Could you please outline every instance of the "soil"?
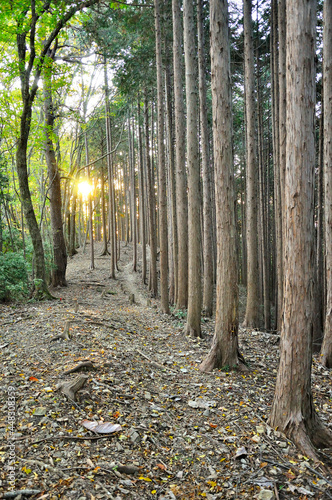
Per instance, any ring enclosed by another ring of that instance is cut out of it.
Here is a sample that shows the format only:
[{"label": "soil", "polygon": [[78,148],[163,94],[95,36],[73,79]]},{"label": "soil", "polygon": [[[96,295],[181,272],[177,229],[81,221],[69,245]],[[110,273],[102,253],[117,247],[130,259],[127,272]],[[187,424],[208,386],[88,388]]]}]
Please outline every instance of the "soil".
[{"label": "soil", "polygon": [[[151,298],[139,272],[132,273],[132,248],[123,245],[116,280],[109,279],[109,257],[96,257],[94,270],[89,270],[89,253],[79,252],[68,264],[68,287],[51,291],[57,300],[0,306],[0,402],[1,406],[0,435],[0,492],[3,498],[22,498],[87,500],[102,499],[241,499],[332,499],[331,455],[325,450],[319,455],[321,462],[315,463],[303,456],[285,436],[267,426],[278,364],[279,338],[278,334],[240,330],[240,348],[249,366],[247,374],[215,370],[208,374],[199,372],[199,364],[208,352],[214,329],[214,320],[202,318],[204,339],[197,341],[184,335],[185,313],[180,311],[167,315],[160,313],[159,300]],[[332,371],[322,367],[314,358],[312,379],[315,405],[322,420],[332,429]],[[82,388],[69,399],[62,390],[67,385]],[[58,338],[64,331],[68,331],[69,339]],[[70,371],[82,363],[82,371]]]}]

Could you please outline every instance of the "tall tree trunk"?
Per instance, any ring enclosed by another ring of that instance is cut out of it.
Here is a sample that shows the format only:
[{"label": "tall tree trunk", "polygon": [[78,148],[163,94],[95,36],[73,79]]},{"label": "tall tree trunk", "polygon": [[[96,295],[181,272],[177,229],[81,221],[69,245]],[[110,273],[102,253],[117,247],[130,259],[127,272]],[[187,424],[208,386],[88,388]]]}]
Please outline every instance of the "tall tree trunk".
[{"label": "tall tree trunk", "polygon": [[313,291],[314,267],[314,177],[315,155],[314,130],[315,92],[315,41],[316,3],[305,0],[288,0],[287,9],[287,63],[286,68],[287,94],[287,122],[285,197],[285,207],[284,296],[280,362],[277,378],[275,393],[269,422],[272,427],[277,428],[291,438],[305,455],[317,459],[314,446],[332,446],[332,435],[324,428],[315,411],[311,389],[312,339],[314,302]]},{"label": "tall tree trunk", "polygon": [[[324,225],[323,221],[324,217],[324,204],[323,200],[324,184],[324,177],[323,173],[324,165],[324,156],[323,152],[324,148],[324,122],[323,109],[319,121],[319,138],[317,174],[316,191],[317,222],[316,225],[317,229],[316,234],[316,264],[315,287],[315,312],[313,338],[313,352],[320,352],[323,340],[325,311],[325,300],[324,259]],[[322,92],[322,109],[324,105]]]},{"label": "tall tree trunk", "polygon": [[286,13],[286,0],[278,0],[278,63],[279,69],[278,92],[279,103],[278,110],[278,117],[279,129],[278,133],[279,145],[278,150],[279,172],[278,181],[279,179],[278,194],[278,235],[278,251],[282,253],[279,259],[279,265],[280,267],[278,271],[280,275],[278,281],[278,314],[277,323],[281,328],[282,315],[283,293],[283,254],[284,250],[283,237],[285,231],[284,224],[285,190],[286,149],[286,26],[287,22]]},{"label": "tall tree trunk", "polygon": [[[271,326],[269,278],[269,264],[268,241],[268,237],[266,221],[267,220],[266,205],[266,199],[269,196],[266,192],[265,177],[264,136],[263,113],[263,108],[261,86],[261,64],[259,52],[260,37],[259,36],[259,25],[257,25],[257,46],[256,50],[257,70],[257,112],[258,118],[257,122],[258,134],[258,180],[259,202],[259,224],[258,224],[260,243],[260,255],[262,287],[261,293],[264,313],[264,326],[266,330],[270,330]],[[259,14],[257,11],[257,18]],[[258,3],[257,8],[258,11]]]},{"label": "tall tree trunk", "polygon": [[324,338],[321,353],[321,361],[324,366],[332,368],[332,250],[331,246],[332,236],[332,46],[331,42],[332,38],[332,2],[326,0],[324,3],[324,30],[323,53],[323,71],[324,105],[324,188],[325,210],[325,242],[326,288],[326,308],[324,332]]},{"label": "tall tree trunk", "polygon": [[145,285],[146,281],[147,267],[146,250],[146,241],[145,218],[145,200],[144,177],[143,150],[142,141],[142,135],[140,119],[140,99],[138,99],[138,134],[139,156],[139,214],[141,233],[142,259],[142,280]]},{"label": "tall tree trunk", "polygon": [[[105,57],[104,60],[104,73],[105,95],[105,106],[106,110],[105,117],[106,139],[107,164],[108,182],[108,199],[109,230],[110,250],[110,278],[115,280],[116,258],[115,224],[114,201],[114,177],[112,157],[111,153],[112,149],[111,119],[110,114],[109,89],[108,83],[107,62]],[[107,250],[107,243],[106,245],[106,252]]]},{"label": "tall tree trunk", "polygon": [[150,254],[149,288],[153,297],[157,297],[158,289],[157,273],[156,262],[157,255],[156,234],[156,211],[155,192],[152,179],[150,155],[149,129],[148,108],[148,103],[147,94],[145,90],[144,109],[145,141],[146,157],[147,186],[148,190],[148,200],[149,222],[149,232]]},{"label": "tall tree trunk", "polygon": [[176,183],[175,172],[174,149],[173,118],[171,83],[171,76],[170,63],[167,63],[165,70],[166,85],[167,125],[168,162],[168,181],[169,203],[171,238],[170,237],[171,244],[172,268],[170,265],[170,277],[169,294],[170,302],[174,304],[177,296],[178,281],[178,239],[176,207]]},{"label": "tall tree trunk", "polygon": [[187,132],[187,154],[188,176],[188,232],[189,238],[188,257],[188,304],[187,323],[185,328],[186,333],[194,337],[201,337],[201,309],[202,305],[201,282],[201,235],[200,212],[200,172],[199,152],[198,143],[198,113],[197,90],[197,61],[195,56],[196,52],[196,38],[194,16],[193,0],[184,0],[183,6],[184,30],[185,69],[186,79]]},{"label": "tall tree trunk", "polygon": [[[102,256],[109,255],[109,253],[107,245],[107,214],[106,210],[105,189],[105,180],[104,165],[102,164],[100,171],[101,193],[101,203],[102,225],[102,232],[103,248],[100,255]],[[103,147],[102,150],[103,152]]]},{"label": "tall tree trunk", "polygon": [[17,144],[16,159],[16,163],[21,199],[24,214],[32,241],[34,251],[35,275],[34,293],[36,298],[50,297],[46,283],[44,250],[41,235],[35,214],[32,202],[28,179],[27,162],[27,146],[30,129],[31,117],[31,105],[28,98],[24,105],[21,117],[20,135]]},{"label": "tall tree trunk", "polygon": [[[52,136],[54,133],[54,125],[55,119],[54,114],[52,94],[52,78],[51,74],[52,68],[52,63],[45,69],[43,81],[45,124],[45,154],[48,171],[49,183],[49,188],[48,193],[50,201],[50,210],[52,233],[53,245],[54,267],[51,273],[52,285],[55,287],[67,285],[66,280],[67,254],[66,245],[63,230],[61,193],[60,178],[56,157],[53,145]],[[50,54],[50,62],[55,54],[55,53]]]},{"label": "tall tree trunk", "polygon": [[[89,162],[90,164],[89,146],[87,130],[87,120],[86,120],[88,100],[91,92],[92,82],[92,76],[91,78],[90,85],[85,98],[84,93],[84,89],[83,72],[81,76],[82,82],[82,87],[83,109],[83,119],[85,128],[84,133],[84,137],[85,159],[87,167],[87,180],[90,185],[90,169]],[[92,271],[95,267],[94,256],[94,242],[93,219],[92,194],[91,191],[88,195],[88,207],[89,217],[88,228],[87,233],[90,232],[90,268]]]},{"label": "tall tree trunk", "polygon": [[282,209],[281,196],[280,173],[280,155],[279,124],[279,82],[278,31],[278,25],[277,0],[272,0],[271,31],[271,73],[272,95],[272,121],[273,143],[274,190],[274,204],[275,242],[276,280],[277,286],[275,290],[275,329],[280,330],[281,325],[283,298],[283,246],[282,223]]},{"label": "tall tree trunk", "polygon": [[176,179],[176,198],[177,216],[178,248],[178,276],[177,280],[178,286],[176,304],[176,309],[183,309],[187,307],[188,299],[188,212],[187,185],[185,165],[185,124],[184,103],[183,82],[184,84],[182,45],[182,15],[180,6],[181,0],[172,0],[173,34],[173,60],[174,82],[174,104],[175,126],[175,147]]},{"label": "tall tree trunk", "polygon": [[210,7],[211,31],[211,63],[213,126],[216,208],[217,226],[217,283],[216,322],[214,335],[211,349],[207,357],[200,366],[201,371],[209,371],[213,369],[229,366],[231,368],[242,367],[243,358],[238,352],[238,281],[236,247],[235,199],[232,142],[232,111],[230,61],[230,50],[228,30],[228,5],[227,0],[211,0]]},{"label": "tall tree trunk", "polygon": [[168,282],[168,253],[167,208],[166,183],[166,173],[164,139],[164,104],[163,81],[162,55],[161,44],[160,5],[160,0],[154,0],[155,16],[156,61],[157,77],[158,133],[158,161],[159,183],[159,230],[160,252],[160,278],[161,300],[161,308],[164,313],[169,313]]},{"label": "tall tree trunk", "polygon": [[[93,220],[93,216],[92,197],[92,193],[88,193],[88,202],[89,222],[88,222],[90,237],[90,268],[92,271],[95,267],[94,256],[94,241]],[[85,156],[86,164],[89,165],[90,160],[89,153],[89,148],[87,132],[85,130],[84,134]],[[90,185],[90,167],[88,166],[87,169],[87,178]]]},{"label": "tall tree trunk", "polygon": [[197,0],[198,59],[199,79],[199,96],[200,118],[201,147],[203,182],[203,226],[204,230],[203,239],[203,261],[204,265],[203,282],[203,310],[205,315],[211,317],[213,310],[213,253],[212,230],[212,215],[211,182],[211,169],[209,139],[207,111],[206,82],[206,74],[204,48],[203,11],[202,12],[203,0]]},{"label": "tall tree trunk", "polygon": [[247,300],[244,326],[254,328],[259,326],[259,282],[258,263],[257,210],[257,164],[256,138],[255,96],[254,67],[253,33],[252,26],[252,5],[251,0],[244,0],[244,43],[245,65],[245,82],[246,104],[246,155],[247,161],[246,165],[247,211],[246,209],[247,221],[246,227],[247,233]]},{"label": "tall tree trunk", "polygon": [[129,116],[128,121],[128,135],[129,157],[129,172],[130,200],[130,210],[131,232],[131,239],[133,247],[133,271],[136,272],[137,270],[137,221],[136,198],[136,193],[135,170],[135,163],[134,140],[134,132],[131,125],[131,119]]}]

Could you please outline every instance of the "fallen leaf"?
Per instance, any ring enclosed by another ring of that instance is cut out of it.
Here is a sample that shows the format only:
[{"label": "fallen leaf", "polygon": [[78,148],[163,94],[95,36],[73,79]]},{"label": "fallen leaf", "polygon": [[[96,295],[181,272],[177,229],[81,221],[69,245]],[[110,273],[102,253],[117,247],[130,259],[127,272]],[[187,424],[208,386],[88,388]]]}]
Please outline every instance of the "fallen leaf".
[{"label": "fallen leaf", "polygon": [[113,433],[120,431],[122,429],[121,425],[117,424],[113,424],[109,422],[99,422],[84,420],[82,422],[83,427],[87,428],[87,429],[95,432],[98,433],[108,434]]}]

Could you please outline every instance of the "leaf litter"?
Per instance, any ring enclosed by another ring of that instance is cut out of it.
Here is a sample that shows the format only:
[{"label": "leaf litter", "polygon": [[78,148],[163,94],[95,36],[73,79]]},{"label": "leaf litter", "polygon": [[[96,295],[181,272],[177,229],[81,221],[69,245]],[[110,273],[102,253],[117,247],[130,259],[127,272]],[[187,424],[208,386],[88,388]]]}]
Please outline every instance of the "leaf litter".
[{"label": "leaf litter", "polygon": [[[123,245],[117,280],[109,280],[108,257],[97,257],[95,270],[89,271],[89,256],[80,253],[68,262],[68,288],[51,291],[59,300],[39,303],[0,305],[0,393],[2,412],[0,424],[0,491],[5,498],[74,499],[157,499],[161,500],[220,499],[332,499],[331,455],[323,449],[318,464],[304,457],[284,435],[268,426],[267,421],[272,401],[278,362],[278,335],[254,331],[240,331],[240,347],[250,368],[247,374],[216,370],[209,374],[199,372],[199,364],[209,351],[215,323],[207,318],[202,323],[204,339],[196,340],[183,335],[184,318],[179,315],[166,316],[159,311],[159,301],[150,298],[146,287],[142,285],[140,274],[131,272],[132,249]],[[332,371],[324,369],[314,357],[313,370],[313,391],[316,408],[326,425],[332,427]],[[15,443],[15,496],[9,491],[5,467],[8,461],[9,427],[6,418],[9,387],[14,387],[16,400]]]}]

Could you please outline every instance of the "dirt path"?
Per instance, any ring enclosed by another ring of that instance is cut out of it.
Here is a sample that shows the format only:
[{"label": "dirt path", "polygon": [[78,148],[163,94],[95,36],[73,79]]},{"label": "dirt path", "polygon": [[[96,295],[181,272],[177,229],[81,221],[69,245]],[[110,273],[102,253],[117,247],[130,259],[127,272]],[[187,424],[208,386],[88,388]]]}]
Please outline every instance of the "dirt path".
[{"label": "dirt path", "polygon": [[[160,314],[158,299],[147,306],[149,294],[138,273],[132,273],[131,248],[123,246],[116,280],[109,280],[109,257],[96,257],[96,269],[89,271],[89,255],[80,253],[68,262],[68,288],[54,291],[57,301],[0,306],[0,385],[1,389],[0,460],[3,466],[0,473],[0,494],[10,492],[8,465],[12,466],[15,477],[14,490],[36,490],[29,498],[86,500],[101,499],[228,499],[278,499],[331,498],[332,479],[327,470],[330,460],[326,454],[321,456],[325,466],[316,466],[301,456],[288,440],[265,425],[272,399],[278,360],[278,337],[260,332],[241,332],[241,349],[251,368],[247,375],[217,371],[203,375],[197,367],[208,351],[213,331],[213,321],[203,321],[204,340],[197,342],[183,335],[184,318]],[[331,426],[332,374],[314,362],[313,379],[315,403],[326,424]],[[75,403],[69,399],[57,387],[74,381],[83,376],[87,377]],[[82,424],[84,420],[122,426],[114,434],[100,434],[86,429]],[[96,369],[82,373],[63,373],[89,359]],[[51,340],[62,334],[67,325],[71,340]],[[7,419],[9,409],[14,412],[13,426]],[[11,463],[10,450],[15,450],[15,460]],[[135,304],[128,301],[131,294],[135,294]]]}]

